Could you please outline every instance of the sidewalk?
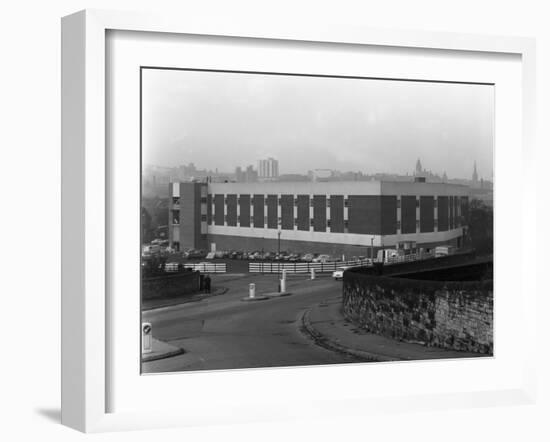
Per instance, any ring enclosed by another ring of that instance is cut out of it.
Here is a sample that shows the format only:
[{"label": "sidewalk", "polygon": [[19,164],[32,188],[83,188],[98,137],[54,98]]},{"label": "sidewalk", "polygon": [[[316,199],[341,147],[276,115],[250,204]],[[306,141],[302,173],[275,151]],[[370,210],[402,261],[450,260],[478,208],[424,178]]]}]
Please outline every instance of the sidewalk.
[{"label": "sidewalk", "polygon": [[403,342],[364,331],[345,319],[341,311],[342,304],[340,298],[334,298],[329,301],[316,304],[304,313],[302,320],[303,329],[318,345],[331,350],[352,355],[363,360],[376,362],[391,361],[461,358],[481,357],[485,355],[480,354],[448,350],[416,344]]},{"label": "sidewalk", "polygon": [[148,362],[173,356],[179,355],[184,353],[183,349],[159,340],[154,338],[152,340],[152,353],[142,353],[142,362]]}]

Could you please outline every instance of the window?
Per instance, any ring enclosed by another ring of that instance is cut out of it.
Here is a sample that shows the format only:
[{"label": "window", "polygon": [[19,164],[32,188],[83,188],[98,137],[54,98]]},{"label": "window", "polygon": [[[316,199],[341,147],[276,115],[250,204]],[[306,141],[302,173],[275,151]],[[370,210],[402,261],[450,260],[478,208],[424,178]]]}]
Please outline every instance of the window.
[{"label": "window", "polygon": [[326,200],[327,204],[327,208],[330,208],[330,198],[327,198]]},{"label": "window", "polygon": [[172,197],[172,204],[175,205],[179,205],[180,203],[180,197]]},{"label": "window", "polygon": [[396,229],[400,230],[401,228],[401,221],[397,221],[396,224]]},{"label": "window", "polygon": [[344,207],[349,207],[349,201],[346,197],[344,200]]},{"label": "window", "polygon": [[396,206],[399,210],[401,207],[401,200],[399,197],[396,201]]}]

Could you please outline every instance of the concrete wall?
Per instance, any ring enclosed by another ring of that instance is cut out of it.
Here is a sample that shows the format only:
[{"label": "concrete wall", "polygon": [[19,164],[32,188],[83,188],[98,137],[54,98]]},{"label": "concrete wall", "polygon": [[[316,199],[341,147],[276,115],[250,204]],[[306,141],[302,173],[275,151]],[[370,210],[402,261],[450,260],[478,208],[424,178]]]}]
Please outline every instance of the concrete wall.
[{"label": "concrete wall", "polygon": [[371,332],[409,342],[418,342],[426,345],[492,355],[493,351],[493,285],[492,280],[480,282],[471,281],[467,282],[423,281],[346,271],[344,275],[343,296],[343,308],[345,316],[355,324]]}]

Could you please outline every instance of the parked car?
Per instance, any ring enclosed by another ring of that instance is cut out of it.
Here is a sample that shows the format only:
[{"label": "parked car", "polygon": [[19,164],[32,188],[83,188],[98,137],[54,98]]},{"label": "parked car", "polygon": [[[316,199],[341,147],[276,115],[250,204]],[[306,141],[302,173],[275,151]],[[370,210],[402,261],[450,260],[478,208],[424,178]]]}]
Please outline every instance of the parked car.
[{"label": "parked car", "polygon": [[288,261],[291,262],[298,262],[300,258],[300,255],[296,253],[290,253]]},{"label": "parked car", "polygon": [[320,263],[330,262],[329,260],[331,259],[330,255],[326,254],[319,254],[315,259],[314,257],[313,262]]},{"label": "parked car", "polygon": [[190,259],[205,259],[208,253],[207,252],[203,250],[199,250],[191,249],[184,254],[185,258]]},{"label": "parked car", "polygon": [[343,267],[339,267],[333,272],[332,276],[335,280],[339,280],[343,279],[343,275],[346,270],[352,267],[350,266],[341,266]]},{"label": "parked car", "polygon": [[142,256],[145,257],[149,256],[158,255],[159,254],[161,250],[160,245],[156,244],[147,244],[149,245],[144,245],[142,248]]},{"label": "parked car", "polygon": [[305,253],[301,258],[302,261],[307,262],[312,262],[314,258],[314,254],[312,253]]}]

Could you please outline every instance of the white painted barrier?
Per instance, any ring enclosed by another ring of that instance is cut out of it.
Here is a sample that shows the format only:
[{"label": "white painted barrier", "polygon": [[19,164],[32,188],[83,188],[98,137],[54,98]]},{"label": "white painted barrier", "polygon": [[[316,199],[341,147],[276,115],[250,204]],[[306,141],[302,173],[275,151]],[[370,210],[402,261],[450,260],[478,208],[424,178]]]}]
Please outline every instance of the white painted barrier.
[{"label": "white painted barrier", "polygon": [[152,327],[151,323],[145,322],[146,323],[142,323],[142,353],[145,354],[150,353],[153,351],[152,346]]},{"label": "white painted barrier", "polygon": [[226,263],[214,263],[210,262],[198,263],[190,263],[182,264],[175,262],[165,263],[165,271],[171,273],[180,271],[180,267],[191,269],[195,271],[199,271],[203,273],[226,273],[227,269]]}]

